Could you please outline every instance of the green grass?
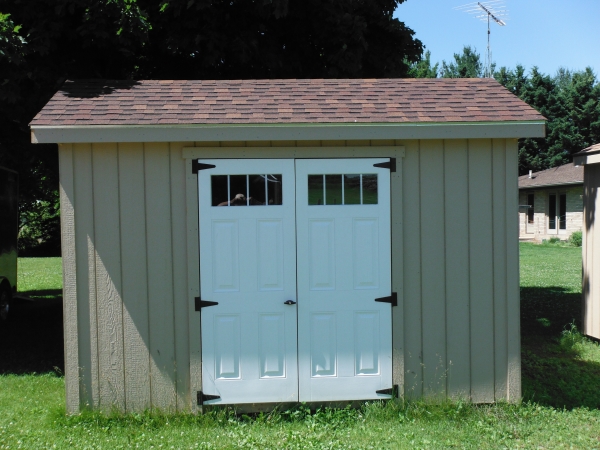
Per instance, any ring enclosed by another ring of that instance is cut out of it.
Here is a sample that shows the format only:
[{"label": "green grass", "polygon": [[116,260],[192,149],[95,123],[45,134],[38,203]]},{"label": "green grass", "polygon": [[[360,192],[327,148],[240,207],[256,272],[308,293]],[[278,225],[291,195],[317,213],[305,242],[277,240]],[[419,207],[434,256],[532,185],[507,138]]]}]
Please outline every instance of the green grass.
[{"label": "green grass", "polygon": [[62,289],[62,269],[60,257],[49,257],[45,258],[18,258],[18,291],[33,298],[49,298],[61,295]]},{"label": "green grass", "polygon": [[[255,415],[236,415],[233,411],[221,410],[198,416],[151,413],[122,415],[87,412],[77,416],[66,416],[64,412],[64,380],[55,374],[35,375],[0,375],[0,448],[88,448],[92,449],[147,448],[217,449],[240,448],[255,449],[278,448],[300,449],[437,448],[600,448],[600,409],[599,384],[600,350],[597,344],[581,336],[578,329],[576,301],[580,302],[581,249],[562,246],[521,244],[523,351],[523,383],[525,402],[517,404],[474,405],[462,402],[430,403],[425,402],[369,403],[358,409],[325,409],[314,412],[301,405],[292,410]],[[56,289],[59,277],[50,275],[34,280],[25,280],[38,290]],[[20,261],[43,268],[52,261]],[[36,270],[20,274],[35,277]]]}]

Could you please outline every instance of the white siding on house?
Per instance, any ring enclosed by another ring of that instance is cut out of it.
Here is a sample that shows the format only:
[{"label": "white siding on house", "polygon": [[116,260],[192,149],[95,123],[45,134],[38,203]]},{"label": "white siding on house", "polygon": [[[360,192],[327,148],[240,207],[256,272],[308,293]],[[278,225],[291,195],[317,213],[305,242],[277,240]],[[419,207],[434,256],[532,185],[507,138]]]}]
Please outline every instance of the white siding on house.
[{"label": "white siding on house", "polygon": [[600,211],[600,198],[599,194],[600,182],[600,164],[585,164],[584,169],[584,221],[583,244],[583,278],[582,282],[583,302],[583,333],[600,340],[600,280],[598,276],[600,265],[600,228],[596,223],[596,212]]},{"label": "white siding on house", "polygon": [[393,309],[393,379],[405,396],[465,397],[480,402],[520,398],[520,373],[517,222],[509,212],[517,208],[517,140],[458,139],[454,140],[268,142],[80,144],[60,144],[65,286],[66,378],[68,412],[75,412],[82,406],[133,411],[154,408],[170,411],[195,411],[197,391],[201,390],[200,320],[193,303],[199,291],[197,177],[191,173],[191,158],[397,157],[397,172],[392,174],[392,287],[398,294],[398,306]]}]

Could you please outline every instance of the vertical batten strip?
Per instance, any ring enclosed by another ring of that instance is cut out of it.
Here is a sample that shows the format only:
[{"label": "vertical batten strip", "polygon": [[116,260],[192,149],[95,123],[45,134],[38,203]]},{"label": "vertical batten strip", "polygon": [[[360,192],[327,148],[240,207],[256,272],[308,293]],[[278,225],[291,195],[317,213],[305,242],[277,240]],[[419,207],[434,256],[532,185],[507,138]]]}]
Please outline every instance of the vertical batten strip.
[{"label": "vertical batten strip", "polygon": [[176,408],[175,367],[173,316],[173,267],[171,217],[168,213],[171,209],[170,180],[170,158],[167,143],[148,143],[144,146],[146,187],[145,191],[147,240],[149,319],[149,334],[151,373],[151,407],[174,413]]},{"label": "vertical batten strip", "polygon": [[97,305],[96,287],[95,248],[93,182],[93,156],[90,144],[73,144],[74,191],[78,193],[75,199],[75,243],[77,264],[76,269],[76,275],[78,306],[78,321],[80,397],[80,405],[90,407],[98,407],[100,403],[99,387]]},{"label": "vertical batten strip", "polygon": [[141,143],[119,144],[119,170],[120,220],[122,276],[123,320],[124,340],[126,412],[142,411],[150,408],[150,385],[148,369],[149,361],[149,353],[147,344],[149,336],[147,300],[148,296],[146,270],[147,259],[146,250],[146,222],[140,219],[145,218],[144,183],[143,148]]},{"label": "vertical batten strip", "polygon": [[506,205],[507,211],[506,220],[506,316],[507,362],[508,366],[507,381],[507,400],[511,402],[519,401],[521,397],[521,351],[520,328],[520,297],[519,274],[519,226],[516,217],[518,209],[518,145],[516,139],[506,140]]},{"label": "vertical batten strip", "polygon": [[77,301],[77,280],[76,275],[77,261],[75,235],[75,201],[73,147],[69,144],[61,144],[59,148],[59,155],[61,226],[61,240],[63,271],[63,314],[64,336],[65,374],[66,408],[68,414],[74,414],[79,412],[82,397],[81,392],[79,368],[79,352],[78,327],[79,317]]},{"label": "vertical batten strip", "polygon": [[444,399],[446,395],[446,368],[445,274],[444,265],[445,261],[444,204],[444,173],[443,140],[422,140],[420,144],[420,160],[419,164],[420,184],[420,220],[421,288],[423,388],[425,395],[439,395]]},{"label": "vertical batten strip", "polygon": [[491,139],[474,139],[469,141],[469,179],[470,283],[471,302],[470,306],[471,350],[471,396],[473,401],[479,403],[488,403],[494,401],[494,352],[493,329],[494,324],[493,293],[492,198],[492,192],[490,180],[492,172],[492,158]]},{"label": "vertical batten strip", "polygon": [[190,352],[188,339],[189,331],[187,280],[187,259],[186,226],[186,176],[185,171],[186,165],[181,153],[184,143],[170,143],[171,208],[173,271],[173,289],[174,307],[173,316],[175,336],[176,384],[176,409],[181,412],[189,411],[190,393]]},{"label": "vertical batten strip", "polygon": [[194,298],[200,295],[199,241],[198,182],[197,175],[192,173],[192,159],[185,159],[185,171],[186,241],[187,263],[187,288],[185,300],[187,309],[188,323],[189,367],[190,410],[194,413],[199,410],[194,393],[202,390],[201,345],[200,313],[195,311]]},{"label": "vertical batten strip", "polygon": [[399,397],[404,395],[405,366],[404,359],[404,312],[403,251],[403,191],[402,187],[404,158],[399,149],[394,149],[396,159],[397,171],[391,173],[391,208],[392,278],[392,292],[397,292],[398,306],[392,308],[392,360],[393,384],[399,387]]},{"label": "vertical batten strip", "polygon": [[119,198],[118,161],[116,144],[93,144],[93,186],[95,246],[96,250],[96,278],[98,327],[100,406],[107,411],[116,408],[121,411],[125,410],[123,344],[121,286],[121,269],[119,233]]},{"label": "vertical batten strip", "polygon": [[404,265],[404,298],[408,300],[404,302],[404,358],[405,368],[404,379],[405,383],[404,390],[405,396],[409,398],[417,398],[422,396],[423,381],[422,364],[422,323],[421,300],[421,280],[420,215],[420,177],[419,162],[420,156],[419,141],[412,141],[407,145],[403,168],[403,212],[402,216],[410,219],[405,222],[403,227],[404,259],[410,263]]},{"label": "vertical batten strip", "polygon": [[506,145],[504,139],[495,139],[492,141],[493,163],[492,194],[493,198],[492,206],[493,216],[493,241],[494,323],[495,388],[495,400],[507,400],[508,355],[507,316],[507,250],[508,220],[518,220],[518,209],[514,211],[507,210],[507,167]]},{"label": "vertical batten strip", "polygon": [[470,373],[470,329],[468,325],[470,320],[469,283],[469,201],[468,168],[468,142],[464,140],[446,140],[445,144],[444,167],[445,171],[444,182],[445,224],[445,249],[446,313],[446,335],[448,378],[448,396],[455,399],[469,399],[471,390]]}]

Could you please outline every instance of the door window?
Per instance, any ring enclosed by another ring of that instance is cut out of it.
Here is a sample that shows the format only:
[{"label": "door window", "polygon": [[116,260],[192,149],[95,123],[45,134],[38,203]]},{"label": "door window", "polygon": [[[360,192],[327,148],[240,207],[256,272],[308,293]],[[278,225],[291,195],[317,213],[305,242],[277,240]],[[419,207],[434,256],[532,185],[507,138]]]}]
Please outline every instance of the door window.
[{"label": "door window", "polygon": [[211,176],[211,192],[212,206],[259,206],[282,205],[282,174],[249,174],[245,175],[215,175]]},{"label": "door window", "polygon": [[378,185],[377,174],[310,174],[308,177],[308,205],[347,205],[378,204]]}]

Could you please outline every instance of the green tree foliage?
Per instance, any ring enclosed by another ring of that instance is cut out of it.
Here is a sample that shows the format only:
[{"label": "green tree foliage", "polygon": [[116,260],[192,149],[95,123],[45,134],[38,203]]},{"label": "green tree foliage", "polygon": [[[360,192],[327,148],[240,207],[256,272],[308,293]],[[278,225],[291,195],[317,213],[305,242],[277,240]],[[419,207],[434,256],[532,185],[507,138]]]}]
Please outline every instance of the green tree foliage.
[{"label": "green tree foliage", "polygon": [[402,77],[407,75],[410,64],[418,61],[422,53],[422,43],[413,37],[415,33],[392,15],[402,0],[162,0],[0,0],[0,164],[20,171],[21,250],[26,252],[37,242],[59,249],[58,220],[58,166],[56,145],[29,145],[28,123],[66,79],[89,78],[124,79],[197,79]]},{"label": "green tree foliage", "polygon": [[438,70],[439,64],[431,65],[431,51],[426,51],[420,60],[414,63],[410,64],[408,73],[409,77],[414,78],[437,78],[438,74]]},{"label": "green tree foliage", "polygon": [[446,78],[479,78],[483,76],[483,65],[481,62],[479,53],[477,53],[476,49],[469,46],[464,46],[461,54],[455,53],[453,62],[446,63],[446,60],[442,61],[441,77]]},{"label": "green tree foliage", "polygon": [[525,174],[529,170],[538,171],[564,164],[572,160],[572,154],[600,141],[600,86],[592,70],[588,68],[582,71],[572,72],[561,68],[554,77],[543,74],[534,66],[529,77],[521,65],[514,70],[509,70],[503,67],[495,75],[496,79],[512,92],[537,110],[547,118],[546,138],[524,139],[519,142],[519,174]]}]

